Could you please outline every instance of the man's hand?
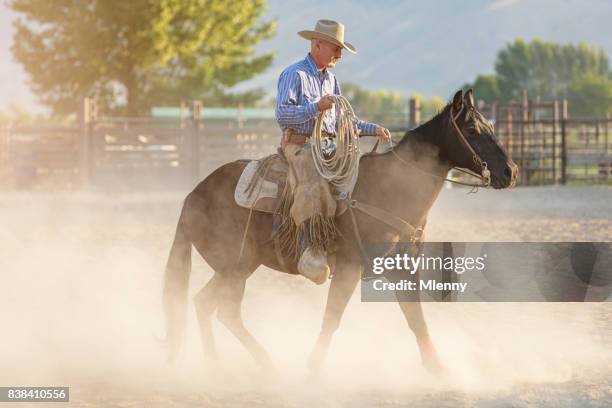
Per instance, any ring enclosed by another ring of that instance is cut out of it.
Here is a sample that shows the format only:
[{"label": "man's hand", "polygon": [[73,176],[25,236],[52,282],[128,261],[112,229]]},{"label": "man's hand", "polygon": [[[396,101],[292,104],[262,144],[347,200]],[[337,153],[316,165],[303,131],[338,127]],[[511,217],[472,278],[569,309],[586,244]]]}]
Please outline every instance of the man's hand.
[{"label": "man's hand", "polygon": [[320,112],[324,111],[333,107],[334,105],[333,99],[328,95],[324,95],[318,102],[318,109]]},{"label": "man's hand", "polygon": [[377,125],[376,130],[376,135],[380,141],[387,142],[391,140],[391,134],[389,130],[383,127]]}]

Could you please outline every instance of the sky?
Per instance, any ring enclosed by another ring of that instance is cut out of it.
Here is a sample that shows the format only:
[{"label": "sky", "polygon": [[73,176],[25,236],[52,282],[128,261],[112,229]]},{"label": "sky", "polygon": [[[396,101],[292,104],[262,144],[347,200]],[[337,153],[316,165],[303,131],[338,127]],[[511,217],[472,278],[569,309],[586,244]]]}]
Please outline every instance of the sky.
[{"label": "sky", "polygon": [[[238,91],[261,86],[269,95],[274,96],[277,78],[283,68],[304,57],[308,51],[309,43],[295,34],[300,30],[313,28],[317,19],[329,18],[341,21],[346,25],[345,39],[357,47],[358,55],[344,54],[343,59],[334,70],[341,83],[352,82],[369,89],[385,89],[399,92],[404,95],[417,93],[427,96],[441,96],[447,100],[461,85],[473,80],[478,74],[493,73],[496,53],[519,36],[528,40],[538,37],[545,40],[565,43],[585,41],[612,56],[612,2],[608,0],[464,0],[460,2],[448,0],[418,1],[381,0],[295,1],[269,0],[269,10],[265,18],[277,17],[278,21],[277,36],[257,46],[259,52],[275,51],[275,62],[266,72],[237,86]],[[26,74],[13,60],[10,50],[14,30],[11,23],[15,16],[2,1],[0,5],[0,101],[0,111],[13,105],[35,112],[41,111],[35,96],[29,92]]]}]

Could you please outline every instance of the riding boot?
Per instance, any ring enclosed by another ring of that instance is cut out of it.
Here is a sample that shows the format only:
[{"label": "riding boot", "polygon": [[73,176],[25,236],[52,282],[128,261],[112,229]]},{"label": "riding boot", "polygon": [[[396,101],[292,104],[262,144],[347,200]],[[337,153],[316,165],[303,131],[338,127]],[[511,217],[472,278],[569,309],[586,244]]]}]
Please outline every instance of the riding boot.
[{"label": "riding boot", "polygon": [[321,249],[315,249],[306,242],[310,242],[307,236],[308,232],[303,230],[300,232],[299,243],[299,252],[301,255],[297,265],[298,272],[302,275],[319,285],[325,283],[330,274],[330,269],[327,260],[326,252]]},{"label": "riding boot", "polygon": [[299,273],[319,285],[325,283],[329,277],[330,273],[330,269],[327,260],[327,256],[325,252],[320,250],[313,250],[310,246],[303,251],[298,263],[297,268]]}]

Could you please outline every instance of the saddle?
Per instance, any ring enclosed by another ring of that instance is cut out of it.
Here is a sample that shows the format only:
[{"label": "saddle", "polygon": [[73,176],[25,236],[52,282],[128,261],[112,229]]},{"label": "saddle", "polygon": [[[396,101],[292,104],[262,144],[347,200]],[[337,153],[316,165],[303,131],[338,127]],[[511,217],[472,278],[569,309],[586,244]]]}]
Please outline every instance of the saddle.
[{"label": "saddle", "polygon": [[[287,194],[290,194],[288,180],[289,165],[279,148],[279,153],[272,154],[261,159],[249,161],[245,167],[239,179],[235,189],[234,196],[236,204],[242,207],[255,211],[274,214],[278,212],[283,200]],[[337,201],[336,217],[347,211],[348,203],[346,199]]]},{"label": "saddle", "polygon": [[[267,156],[259,160],[239,160],[247,163],[239,179],[234,192],[234,196],[236,204],[249,210],[273,214],[273,229],[272,236],[277,257],[281,266],[291,273],[298,273],[296,269],[296,263],[298,228],[292,220],[290,211],[293,200],[291,189],[288,183],[289,164],[280,149],[278,153]],[[385,210],[348,197],[342,197],[337,203],[335,217],[340,216],[350,208],[349,212],[355,235],[364,259],[370,259],[362,243],[354,212],[359,211],[381,222],[397,233],[397,239],[404,238],[413,243],[422,243],[426,220],[422,220],[416,227],[404,220]],[[333,256],[335,249],[332,245],[327,254],[332,256],[330,260],[333,264]],[[293,259],[290,268],[286,268],[285,259]],[[375,154],[378,142],[369,154]],[[243,242],[248,229],[248,220]],[[339,198],[339,194],[333,194]]]},{"label": "saddle", "polygon": [[248,162],[243,171],[239,179],[236,187],[234,196],[236,204],[245,208],[267,213],[275,213],[280,203],[281,196],[287,185],[288,167],[288,163],[281,153],[277,153],[265,157],[259,160],[253,160]]}]

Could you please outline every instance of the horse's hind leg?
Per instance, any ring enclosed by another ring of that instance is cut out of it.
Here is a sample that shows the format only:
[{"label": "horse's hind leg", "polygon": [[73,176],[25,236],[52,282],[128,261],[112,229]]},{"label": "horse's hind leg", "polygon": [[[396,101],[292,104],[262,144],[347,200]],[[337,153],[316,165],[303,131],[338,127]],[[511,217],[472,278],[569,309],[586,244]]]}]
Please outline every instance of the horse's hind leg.
[{"label": "horse's hind leg", "polygon": [[194,300],[197,317],[199,322],[204,353],[204,358],[210,358],[215,364],[218,360],[218,356],[213,335],[211,318],[218,305],[218,299],[217,297],[221,281],[219,274],[215,274],[200,292],[196,295]]},{"label": "horse's hind leg", "polygon": [[264,368],[274,370],[274,366],[267,352],[246,328],[242,319],[241,310],[241,305],[244,294],[246,278],[241,277],[223,278],[223,298],[219,305],[217,316],[219,320],[241,343],[249,352],[258,364]]},{"label": "horse's hind leg", "polygon": [[312,373],[315,374],[320,370],[324,361],[331,342],[332,336],[339,326],[342,316],[360,278],[361,274],[361,269],[360,265],[344,265],[339,260],[336,264],[337,271],[335,272],[329,288],[327,303],[321,331],[314,349],[310,356],[308,364]]}]

